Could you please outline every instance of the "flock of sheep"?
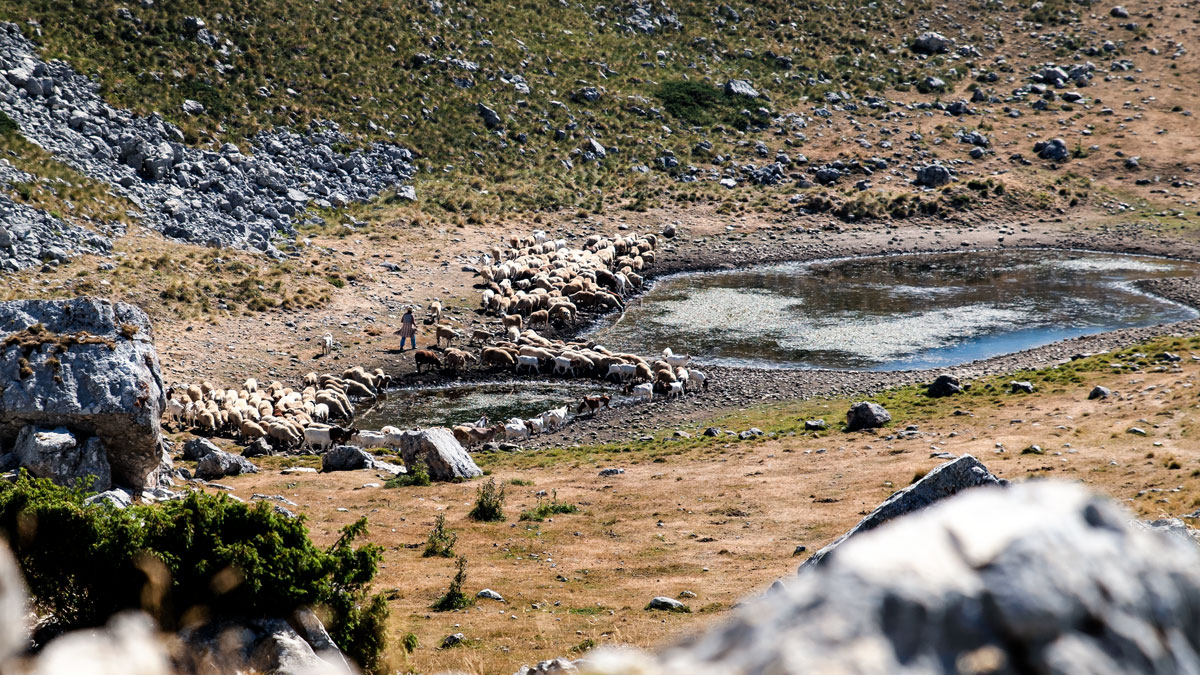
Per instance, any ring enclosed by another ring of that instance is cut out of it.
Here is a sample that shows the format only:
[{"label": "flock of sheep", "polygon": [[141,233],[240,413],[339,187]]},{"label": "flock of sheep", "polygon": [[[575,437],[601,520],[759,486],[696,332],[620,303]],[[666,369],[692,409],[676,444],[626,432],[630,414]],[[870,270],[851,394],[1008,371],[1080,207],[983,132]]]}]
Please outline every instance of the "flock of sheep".
[{"label": "flock of sheep", "polygon": [[335,444],[364,440],[357,429],[331,424],[336,421],[352,422],[355,413],[352,400],[376,399],[391,383],[391,378],[380,369],[370,372],[358,366],[345,370],[341,375],[309,373],[304,377],[303,388],[288,387],[277,380],[262,388],[254,378],[246,380],[240,389],[222,389],[209,382],[189,385],[176,385],[169,388],[165,420],[179,429],[187,428],[202,436],[227,436],[246,444],[265,438],[274,450],[325,449]]},{"label": "flock of sheep", "polygon": [[[649,403],[656,397],[675,398],[708,385],[706,374],[688,366],[689,357],[666,350],[653,362],[636,354],[615,352],[587,340],[549,340],[534,329],[575,325],[579,311],[622,310],[624,298],[643,286],[642,270],[654,262],[657,235],[590,236],[581,249],[568,248],[564,240],[550,240],[540,231],[528,237],[515,237],[485,254],[477,273],[484,280],[481,306],[485,313],[499,317],[505,332],[501,338],[484,329],[473,331],[466,349],[450,346],[465,335],[442,321],[442,306],[435,302],[428,308],[435,330],[437,348],[414,351],[416,369],[433,368],[458,372],[473,364],[492,370],[509,370],[517,374],[549,374],[610,380],[625,384],[625,392]],[[354,415],[353,400],[378,399],[392,382],[382,369],[347,368],[341,375],[309,373],[299,389],[275,381],[261,389],[253,378],[246,381],[241,389],[220,389],[208,382],[170,388],[167,422],[206,436],[224,435],[248,444],[264,438],[275,450],[320,450],[346,442],[367,447],[392,447],[401,431],[389,426],[377,432],[350,428]],[[453,427],[454,436],[467,448],[497,439],[519,440],[563,426],[569,417],[565,405],[529,419],[514,418],[492,426],[485,420]],[[585,396],[575,413],[594,412],[609,405],[610,396]],[[334,348],[331,334],[321,338],[322,355]],[[470,351],[471,345],[481,345],[478,355]]]}]

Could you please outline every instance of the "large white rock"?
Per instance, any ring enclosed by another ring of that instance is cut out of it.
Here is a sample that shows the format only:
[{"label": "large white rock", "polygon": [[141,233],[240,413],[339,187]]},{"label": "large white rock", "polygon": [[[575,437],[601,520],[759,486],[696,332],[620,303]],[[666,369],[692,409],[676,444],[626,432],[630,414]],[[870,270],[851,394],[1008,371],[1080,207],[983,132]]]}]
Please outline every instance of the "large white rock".
[{"label": "large white rock", "polygon": [[406,431],[401,434],[398,449],[407,467],[412,468],[417,461],[421,461],[428,467],[430,476],[433,480],[446,481],[475,478],[482,475],[482,471],[474,462],[449,429],[442,427],[434,427],[420,430]]},{"label": "large white rock", "polygon": [[103,441],[114,482],[137,489],[154,486],[169,467],[161,442],[160,418],[166,402],[151,324],[145,313],[132,305],[91,298],[58,301],[39,300],[0,302],[0,414],[0,442],[11,444],[25,426],[66,427],[80,442],[77,447],[86,448],[85,438],[96,437]]},{"label": "large white rock", "polygon": [[1001,488],[977,488],[848,540],[821,565],[810,567],[776,591],[745,604],[728,622],[656,655],[628,652],[599,653],[584,660],[583,672],[699,675],[851,673],[855,675],[973,673],[1200,673],[1200,549],[1190,538],[1153,531],[1133,524],[1129,513],[1078,485],[1046,481]]}]

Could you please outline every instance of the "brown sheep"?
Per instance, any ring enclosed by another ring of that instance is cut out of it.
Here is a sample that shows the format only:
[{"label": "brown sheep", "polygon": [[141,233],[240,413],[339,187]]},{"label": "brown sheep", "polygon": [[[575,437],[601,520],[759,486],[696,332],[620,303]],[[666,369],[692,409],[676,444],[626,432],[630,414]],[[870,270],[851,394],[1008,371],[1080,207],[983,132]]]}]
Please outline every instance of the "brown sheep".
[{"label": "brown sheep", "polygon": [[510,314],[502,318],[503,325],[506,329],[515,327],[519,330],[523,328],[523,317],[519,314]]},{"label": "brown sheep", "polygon": [[488,347],[483,350],[481,354],[481,364],[485,366],[491,366],[503,368],[509,368],[516,364],[516,359],[509,351],[494,347]]},{"label": "brown sheep", "polygon": [[420,374],[422,365],[431,366],[435,366],[440,369],[442,367],[442,363],[438,355],[434,352],[430,350],[417,350],[414,354],[414,359],[416,367],[416,371]]}]

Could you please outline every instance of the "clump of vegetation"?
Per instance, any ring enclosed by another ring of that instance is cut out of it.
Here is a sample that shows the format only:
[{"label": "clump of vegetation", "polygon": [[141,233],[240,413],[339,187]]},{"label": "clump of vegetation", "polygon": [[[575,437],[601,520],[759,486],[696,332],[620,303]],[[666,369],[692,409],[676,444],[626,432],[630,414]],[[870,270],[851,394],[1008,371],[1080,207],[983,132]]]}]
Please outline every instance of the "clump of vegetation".
[{"label": "clump of vegetation", "polygon": [[579,510],[576,505],[558,501],[556,491],[551,500],[548,501],[539,499],[537,504],[534,508],[524,511],[520,515],[519,520],[524,521],[535,521],[540,522],[553,515],[577,513]]},{"label": "clump of vegetation", "polygon": [[409,486],[427,486],[431,485],[431,478],[426,464],[422,461],[418,460],[403,474],[399,474],[386,481],[384,488],[395,488]]},{"label": "clump of vegetation", "polygon": [[465,557],[459,557],[456,562],[456,572],[446,593],[437,600],[431,607],[436,611],[449,611],[467,608],[473,605],[473,599],[464,593],[462,589],[466,580],[467,561]]},{"label": "clump of vegetation", "polygon": [[474,506],[468,515],[472,519],[483,522],[496,522],[504,520],[503,507],[506,496],[504,487],[497,485],[494,479],[490,478],[477,489],[477,498]]},{"label": "clump of vegetation", "polygon": [[19,131],[19,127],[15,121],[12,118],[2,111],[0,111],[0,135],[7,135]]},{"label": "clump of vegetation", "polygon": [[437,518],[433,529],[428,536],[426,547],[423,553],[423,557],[441,557],[450,558],[454,557],[453,548],[457,540],[457,534],[447,528],[444,514],[439,514]]},{"label": "clump of vegetation", "polygon": [[355,548],[352,543],[367,532],[365,518],[345,527],[340,538],[326,550],[313,546],[302,519],[283,517],[263,502],[253,506],[196,491],[180,501],[118,509],[83,505],[88,494],[82,485],[70,489],[22,473],[15,482],[0,486],[0,535],[9,542],[26,580],[36,612],[47,619],[46,634],[101,625],[113,614],[128,609],[141,609],[153,616],[164,630],[177,630],[188,614],[200,610],[211,616],[286,615],[300,607],[322,607],[327,614],[329,632],[339,647],[369,671],[378,671],[385,646],[388,609],[384,596],[367,593],[381,558],[380,547],[369,544]]}]

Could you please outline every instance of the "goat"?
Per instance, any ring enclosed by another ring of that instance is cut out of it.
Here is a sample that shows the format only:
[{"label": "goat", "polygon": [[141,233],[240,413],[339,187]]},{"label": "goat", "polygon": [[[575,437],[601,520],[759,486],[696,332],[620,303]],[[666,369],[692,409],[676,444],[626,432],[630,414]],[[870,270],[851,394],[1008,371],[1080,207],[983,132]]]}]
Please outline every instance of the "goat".
[{"label": "goat", "polygon": [[585,396],[579,405],[577,410],[577,414],[582,414],[586,411],[594,415],[597,412],[602,408],[610,408],[611,395],[606,394],[599,396]]}]

